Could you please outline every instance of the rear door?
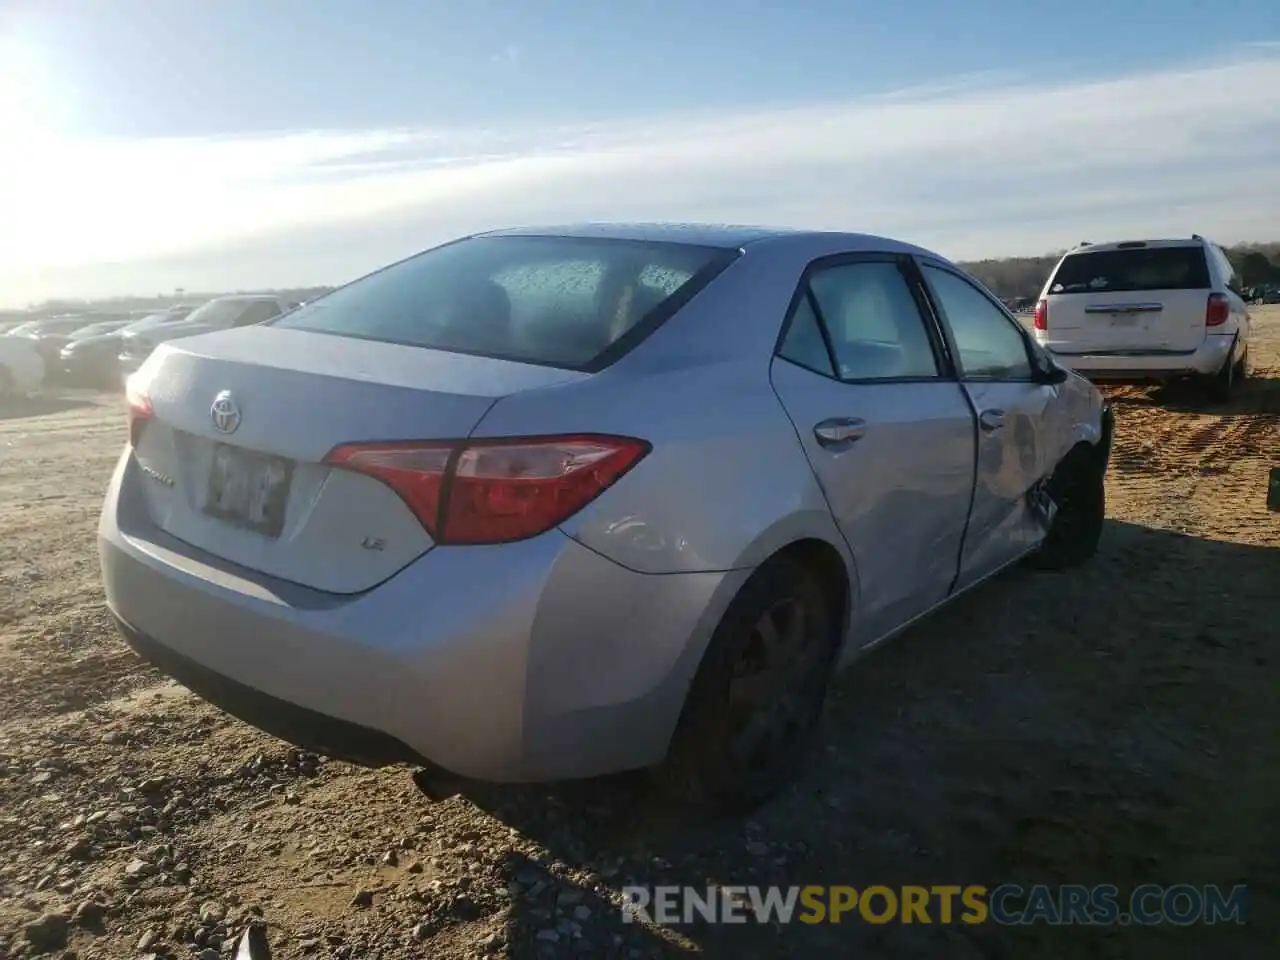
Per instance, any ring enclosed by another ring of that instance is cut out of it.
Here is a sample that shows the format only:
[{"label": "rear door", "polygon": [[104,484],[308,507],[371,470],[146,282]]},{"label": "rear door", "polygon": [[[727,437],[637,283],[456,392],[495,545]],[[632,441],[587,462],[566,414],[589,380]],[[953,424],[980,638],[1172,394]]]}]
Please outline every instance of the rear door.
[{"label": "rear door", "polygon": [[1048,424],[1061,387],[1039,383],[1034,375],[1030,342],[1023,328],[982,289],[948,265],[926,261],[920,264],[932,301],[945,326],[962,385],[976,412],[978,424],[976,486],[960,564],[958,589],[988,576],[1034,547],[1045,534],[1027,496],[1038,480],[1049,472],[1055,451],[1048,448]]},{"label": "rear door", "polygon": [[1046,288],[1046,333],[1041,342],[1054,353],[1067,354],[1192,352],[1201,346],[1206,334],[1206,305],[1212,282],[1204,248],[1199,244],[1171,245],[1136,242],[1130,245],[1071,253],[1062,260]]},{"label": "rear door", "polygon": [[819,261],[809,268],[796,295],[780,350],[772,365],[772,383],[792,421],[833,514],[855,558],[859,588],[857,610],[858,643],[874,641],[946,598],[954,580],[973,487],[975,426],[968,400],[949,370],[940,338],[922,312],[923,294],[909,260],[888,256],[862,256]]}]

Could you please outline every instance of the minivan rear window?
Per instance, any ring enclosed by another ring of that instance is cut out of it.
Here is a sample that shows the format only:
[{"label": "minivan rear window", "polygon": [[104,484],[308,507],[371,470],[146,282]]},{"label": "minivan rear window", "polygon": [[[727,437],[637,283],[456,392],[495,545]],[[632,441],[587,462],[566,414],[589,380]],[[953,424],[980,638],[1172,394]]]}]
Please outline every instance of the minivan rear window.
[{"label": "minivan rear window", "polygon": [[440,246],[357,280],[274,321],[269,325],[582,370],[600,369],[638,342],[706,285],[738,255],[734,250],[673,243],[593,238],[507,235],[469,238]]},{"label": "minivan rear window", "polygon": [[1050,294],[1105,292],[1123,292],[1207,289],[1211,284],[1203,248],[1196,246],[1179,247],[1155,247],[1084,252],[1069,255],[1060,264],[1049,288]]}]

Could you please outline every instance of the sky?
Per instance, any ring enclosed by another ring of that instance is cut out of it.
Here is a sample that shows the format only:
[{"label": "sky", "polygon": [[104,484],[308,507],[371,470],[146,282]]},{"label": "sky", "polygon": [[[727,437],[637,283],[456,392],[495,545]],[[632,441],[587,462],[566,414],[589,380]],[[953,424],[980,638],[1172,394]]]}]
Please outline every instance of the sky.
[{"label": "sky", "polygon": [[1037,7],[1025,0],[923,0],[890,4],[857,0],[651,0],[627,5],[585,0],[271,0],[0,0],[0,306],[46,299],[340,283],[443,240],[493,227],[593,220],[676,220],[768,224],[878,233],[924,245],[956,259],[1043,253],[1087,240],[1202,233],[1224,243],[1280,239],[1280,4],[1273,0],[1076,0]]}]

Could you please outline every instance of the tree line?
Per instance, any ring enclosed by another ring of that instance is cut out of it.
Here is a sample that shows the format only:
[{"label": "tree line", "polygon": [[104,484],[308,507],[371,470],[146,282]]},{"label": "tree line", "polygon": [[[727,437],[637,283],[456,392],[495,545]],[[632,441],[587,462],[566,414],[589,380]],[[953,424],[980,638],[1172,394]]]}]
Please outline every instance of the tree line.
[{"label": "tree line", "polygon": [[[1065,251],[1034,257],[1016,257],[968,262],[959,264],[1003,299],[1034,298],[1038,296],[1054,267]],[[1280,241],[1275,242],[1239,244],[1225,249],[1245,288],[1280,284]]]}]

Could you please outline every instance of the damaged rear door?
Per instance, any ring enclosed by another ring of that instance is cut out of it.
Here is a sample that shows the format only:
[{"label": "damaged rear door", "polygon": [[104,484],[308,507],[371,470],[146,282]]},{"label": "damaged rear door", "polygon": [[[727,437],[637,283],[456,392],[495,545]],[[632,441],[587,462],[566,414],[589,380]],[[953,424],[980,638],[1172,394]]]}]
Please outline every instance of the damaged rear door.
[{"label": "damaged rear door", "polygon": [[1037,375],[1025,332],[988,294],[964,276],[941,264],[925,261],[920,264],[936,311],[949,335],[961,383],[972,405],[978,422],[976,485],[956,583],[957,590],[985,577],[1030,551],[1043,539],[1049,517],[1045,498],[1037,496],[1041,479],[1051,471],[1059,453],[1049,441],[1053,431],[1048,429],[1061,388],[1044,383]]}]

